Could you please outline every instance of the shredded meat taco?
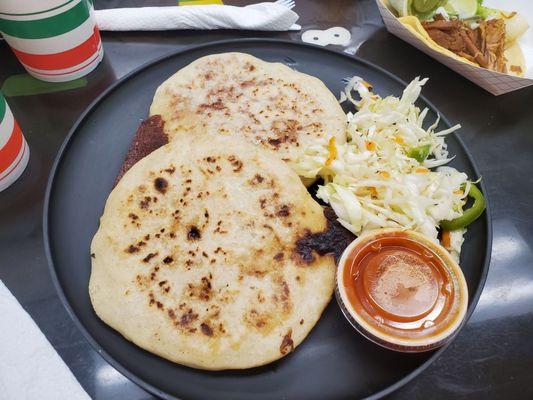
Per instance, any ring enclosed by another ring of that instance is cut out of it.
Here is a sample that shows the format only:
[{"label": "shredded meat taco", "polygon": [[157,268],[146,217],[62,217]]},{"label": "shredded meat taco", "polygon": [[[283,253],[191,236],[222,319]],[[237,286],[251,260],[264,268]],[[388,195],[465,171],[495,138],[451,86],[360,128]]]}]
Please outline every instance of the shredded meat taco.
[{"label": "shredded meat taco", "polygon": [[482,67],[500,72],[507,73],[505,51],[505,22],[501,19],[481,20],[474,29],[463,21],[457,19],[453,20],[447,20],[441,15],[436,15],[433,21],[426,21],[421,24],[426,30],[431,38],[439,45],[468,60],[476,63]]}]

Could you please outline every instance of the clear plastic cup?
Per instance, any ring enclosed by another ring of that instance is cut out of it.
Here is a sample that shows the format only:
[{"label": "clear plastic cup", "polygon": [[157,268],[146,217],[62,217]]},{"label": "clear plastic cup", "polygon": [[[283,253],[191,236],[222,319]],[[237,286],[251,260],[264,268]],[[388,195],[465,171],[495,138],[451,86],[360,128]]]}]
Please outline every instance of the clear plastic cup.
[{"label": "clear plastic cup", "polygon": [[468,292],[464,276],[459,266],[445,249],[433,240],[413,231],[382,229],[360,236],[348,246],[340,259],[336,277],[336,297],[343,313],[352,326],[365,337],[375,343],[392,350],[403,352],[420,352],[432,350],[450,341],[462,324],[466,314],[468,299]]}]

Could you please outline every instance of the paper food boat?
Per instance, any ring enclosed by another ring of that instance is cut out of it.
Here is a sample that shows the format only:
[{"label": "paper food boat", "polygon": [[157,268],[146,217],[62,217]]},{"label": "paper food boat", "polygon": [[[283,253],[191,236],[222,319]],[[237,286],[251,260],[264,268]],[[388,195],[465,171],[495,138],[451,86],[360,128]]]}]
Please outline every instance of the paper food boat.
[{"label": "paper food boat", "polygon": [[509,11],[518,11],[527,18],[531,28],[524,34],[525,38],[520,38],[520,42],[526,62],[526,68],[525,77],[519,77],[485,69],[481,67],[472,65],[466,62],[462,62],[439,52],[433,49],[403,25],[384,4],[384,0],[376,0],[378,6],[385,25],[389,32],[402,39],[463,76],[494,95],[500,95],[526,87],[533,85],[533,47],[529,47],[528,41],[533,41],[533,2],[525,1],[518,1],[494,2],[485,1],[484,4]]}]

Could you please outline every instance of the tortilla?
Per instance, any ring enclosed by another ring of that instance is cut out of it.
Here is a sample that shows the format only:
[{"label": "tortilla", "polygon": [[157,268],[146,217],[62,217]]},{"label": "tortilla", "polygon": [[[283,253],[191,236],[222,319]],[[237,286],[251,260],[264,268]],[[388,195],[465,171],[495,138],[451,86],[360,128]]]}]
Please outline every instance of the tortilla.
[{"label": "tortilla", "polygon": [[509,74],[518,76],[523,77],[526,70],[526,63],[524,55],[522,49],[520,45],[517,41],[514,41],[506,44],[505,56],[507,60],[507,68]]},{"label": "tortilla", "polygon": [[136,163],[126,172],[110,195],[91,247],[92,264],[89,291],[94,310],[103,321],[139,346],[172,361],[192,367],[213,370],[247,368],[262,365],[283,357],[300,344],[318,320],[333,293],[335,264],[332,255],[321,255],[309,248],[313,235],[325,231],[327,224],[322,209],[311,197],[295,173],[273,153],[243,141],[238,136],[190,135],[175,136],[174,141],[156,150]]},{"label": "tortilla", "polygon": [[346,117],[336,98],[319,79],[294,70],[282,64],[266,62],[247,54],[239,53],[224,53],[203,57],[184,67],[163,83],[156,91],[149,115],[161,115],[165,123],[165,130],[171,141],[181,135],[191,135],[207,131],[217,135],[233,135],[241,137],[252,143],[277,152],[282,159],[292,165],[296,163],[300,154],[319,138],[336,137],[336,143],[344,143],[346,139],[345,133]]},{"label": "tortilla", "polygon": [[[482,68],[478,64],[458,55],[436,43],[429,35],[422,25],[419,19],[414,16],[406,16],[397,18],[407,29],[427,46],[433,50],[461,62]],[[517,42],[512,42],[510,43],[506,43],[506,48],[505,53],[508,75],[523,76],[526,70],[524,57],[521,48]]]}]

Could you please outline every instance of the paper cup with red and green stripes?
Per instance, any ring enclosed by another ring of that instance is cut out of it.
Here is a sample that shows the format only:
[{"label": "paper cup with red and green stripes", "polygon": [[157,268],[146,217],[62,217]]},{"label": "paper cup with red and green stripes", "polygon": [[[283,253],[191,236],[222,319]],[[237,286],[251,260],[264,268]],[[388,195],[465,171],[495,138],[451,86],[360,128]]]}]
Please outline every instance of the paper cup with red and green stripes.
[{"label": "paper cup with red and green stripes", "polygon": [[0,92],[0,191],[4,190],[17,180],[24,171],[27,165],[29,158],[29,148],[24,138],[20,128],[2,94]]},{"label": "paper cup with red and green stripes", "polygon": [[76,79],[89,73],[96,67],[103,57],[103,50],[98,29],[95,21],[92,1],[88,0],[0,0],[0,31],[7,42],[19,60],[30,74],[39,79],[51,82],[62,82]]}]

